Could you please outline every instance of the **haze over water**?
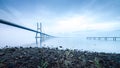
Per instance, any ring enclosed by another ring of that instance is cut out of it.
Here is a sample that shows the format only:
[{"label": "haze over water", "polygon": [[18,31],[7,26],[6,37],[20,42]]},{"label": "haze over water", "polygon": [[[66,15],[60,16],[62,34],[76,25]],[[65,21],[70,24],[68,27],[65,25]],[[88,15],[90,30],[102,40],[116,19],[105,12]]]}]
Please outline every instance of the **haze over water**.
[{"label": "haze over water", "polygon": [[[120,39],[116,41],[108,40],[109,41],[101,40],[90,40],[86,39],[86,36],[82,35],[78,36],[80,37],[75,37],[76,35],[72,37],[64,37],[52,38],[47,40],[42,43],[42,47],[49,47],[54,48],[58,47],[58,49],[60,45],[61,46],[63,47],[59,49],[67,49],[65,48],[72,49],[76,49],[86,51],[100,52],[113,53],[120,53]],[[0,36],[1,37],[0,42],[1,48],[8,46],[9,47],[21,47],[19,46],[26,47],[41,47],[40,45],[36,45],[35,42],[35,33],[30,32],[25,30],[17,29],[19,31],[16,33],[14,33],[14,31],[7,29],[2,33],[6,33],[5,34],[4,36]],[[23,35],[25,34],[22,35],[20,34],[25,33],[27,34]],[[25,35],[28,34],[30,35]]]}]

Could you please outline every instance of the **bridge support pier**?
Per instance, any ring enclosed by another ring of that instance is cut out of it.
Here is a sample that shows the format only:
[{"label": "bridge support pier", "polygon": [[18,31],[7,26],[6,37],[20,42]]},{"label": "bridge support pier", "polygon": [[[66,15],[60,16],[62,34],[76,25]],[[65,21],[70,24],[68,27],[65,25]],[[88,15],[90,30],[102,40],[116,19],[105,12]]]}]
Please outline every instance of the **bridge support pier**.
[{"label": "bridge support pier", "polygon": [[[40,42],[40,48],[42,45],[42,33],[41,35],[42,29],[42,24],[40,23],[39,25],[37,22],[37,27],[36,38],[35,36],[36,40],[36,44],[37,46]],[[39,38],[39,43],[38,41]]]}]

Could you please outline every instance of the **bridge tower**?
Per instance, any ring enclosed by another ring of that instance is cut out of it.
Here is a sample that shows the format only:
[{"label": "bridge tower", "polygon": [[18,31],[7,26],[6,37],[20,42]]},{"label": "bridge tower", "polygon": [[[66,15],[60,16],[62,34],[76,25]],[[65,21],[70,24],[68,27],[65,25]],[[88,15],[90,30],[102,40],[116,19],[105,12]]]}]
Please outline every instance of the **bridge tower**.
[{"label": "bridge tower", "polygon": [[36,40],[36,44],[38,45],[38,39],[41,47],[42,37],[42,24],[41,23],[37,23],[37,27],[36,38],[35,36]]}]

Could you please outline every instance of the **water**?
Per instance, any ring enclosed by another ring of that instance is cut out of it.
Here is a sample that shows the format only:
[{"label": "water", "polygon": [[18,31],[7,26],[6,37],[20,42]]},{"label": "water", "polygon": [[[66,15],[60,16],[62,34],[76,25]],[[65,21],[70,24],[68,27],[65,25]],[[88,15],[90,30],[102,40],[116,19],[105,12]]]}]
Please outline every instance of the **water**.
[{"label": "water", "polygon": [[[41,46],[50,47],[57,47],[62,46],[64,50],[65,49],[67,48],[72,49],[77,49],[82,50],[95,51],[99,52],[114,53],[120,53],[120,40],[118,41],[112,41],[108,40],[110,41],[100,40],[87,40],[86,37],[82,36],[84,37],[74,37],[54,38],[47,40],[41,44],[43,45]],[[20,47],[18,46],[28,47],[32,46],[33,47],[41,47],[37,45],[35,43],[35,33],[34,33],[24,30],[11,27],[8,29],[9,28],[4,29],[3,30],[1,26],[0,31],[1,29],[0,38],[0,48],[2,48],[6,46],[13,47]]]},{"label": "water", "polygon": [[[69,37],[63,38],[63,37],[61,38],[52,38],[47,40],[42,43],[42,46],[45,47],[52,47],[52,48],[62,46],[62,49],[67,49],[65,48],[72,49],[86,50],[89,51],[103,52],[110,53],[120,53],[120,41],[113,41],[107,40],[109,41],[101,40],[87,40],[86,37]],[[6,36],[2,38],[1,36],[0,43],[0,48],[2,48],[6,46],[6,45],[10,47],[21,47],[19,46],[26,47],[31,47],[29,46],[34,47],[40,47],[40,46],[35,44],[35,33],[27,35],[25,35],[21,36],[18,31],[18,35],[14,36],[16,35],[12,36]],[[25,32],[28,33],[30,32]],[[18,36],[20,37],[17,37]]]},{"label": "water", "polygon": [[73,37],[69,38],[56,38],[48,40],[42,44],[49,47],[57,47],[62,46],[64,50],[65,49],[67,48],[72,49],[86,50],[91,51],[101,52],[112,53],[120,53],[120,41],[113,41],[107,40],[109,41],[101,40],[88,40],[84,37],[85,38],[81,37],[83,38],[79,37]]}]

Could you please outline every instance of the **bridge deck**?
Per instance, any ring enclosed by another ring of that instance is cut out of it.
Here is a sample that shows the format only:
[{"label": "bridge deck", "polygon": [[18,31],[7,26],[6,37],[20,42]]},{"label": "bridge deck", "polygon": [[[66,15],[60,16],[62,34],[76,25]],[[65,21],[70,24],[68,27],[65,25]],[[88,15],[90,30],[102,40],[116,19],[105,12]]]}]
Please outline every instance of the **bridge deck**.
[{"label": "bridge deck", "polygon": [[35,30],[29,28],[16,24],[6,21],[0,19],[0,23],[3,24],[4,24],[15,27],[19,28],[33,32],[41,33],[43,35],[50,36],[52,36],[45,33],[39,32]]},{"label": "bridge deck", "polygon": [[92,40],[90,39],[97,40],[114,40],[112,41],[120,40],[120,37],[87,37],[87,39],[88,39]]}]

